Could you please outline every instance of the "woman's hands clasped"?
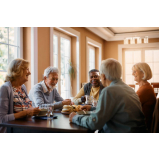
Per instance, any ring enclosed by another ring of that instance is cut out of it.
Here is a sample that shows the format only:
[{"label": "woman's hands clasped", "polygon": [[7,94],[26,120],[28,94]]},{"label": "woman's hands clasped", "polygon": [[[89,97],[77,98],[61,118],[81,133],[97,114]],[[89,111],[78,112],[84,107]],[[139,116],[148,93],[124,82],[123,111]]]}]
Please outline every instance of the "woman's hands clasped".
[{"label": "woman's hands clasped", "polygon": [[35,107],[37,108],[30,108],[26,110],[28,116],[33,116],[38,115],[40,111],[39,107]]}]

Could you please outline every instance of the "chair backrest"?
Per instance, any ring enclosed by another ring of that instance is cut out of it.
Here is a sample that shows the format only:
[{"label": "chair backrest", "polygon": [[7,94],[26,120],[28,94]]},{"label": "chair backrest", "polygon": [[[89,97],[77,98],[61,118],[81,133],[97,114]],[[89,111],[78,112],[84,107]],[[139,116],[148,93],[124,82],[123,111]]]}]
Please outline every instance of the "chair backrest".
[{"label": "chair backrest", "polygon": [[156,104],[154,110],[152,120],[151,132],[154,133],[159,133],[159,98],[156,99]]},{"label": "chair backrest", "polygon": [[151,83],[151,85],[154,89],[154,92],[156,93],[156,97],[159,92],[159,83],[157,82],[153,82],[155,83]]},{"label": "chair backrest", "polygon": [[87,82],[83,82],[85,83],[82,83],[81,87],[83,87],[86,83],[87,85]]}]

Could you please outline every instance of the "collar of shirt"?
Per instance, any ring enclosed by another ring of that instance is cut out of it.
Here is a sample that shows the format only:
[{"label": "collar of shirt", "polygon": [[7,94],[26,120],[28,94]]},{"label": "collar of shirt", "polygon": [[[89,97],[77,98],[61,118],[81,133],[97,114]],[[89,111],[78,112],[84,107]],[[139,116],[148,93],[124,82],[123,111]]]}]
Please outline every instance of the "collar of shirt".
[{"label": "collar of shirt", "polygon": [[116,79],[118,80],[113,80],[110,84],[109,86],[111,86],[115,84],[115,83],[122,82],[122,80],[120,79]]},{"label": "collar of shirt", "polygon": [[49,92],[50,93],[52,91],[49,91],[44,81],[44,79],[41,83],[43,90],[44,93]]}]

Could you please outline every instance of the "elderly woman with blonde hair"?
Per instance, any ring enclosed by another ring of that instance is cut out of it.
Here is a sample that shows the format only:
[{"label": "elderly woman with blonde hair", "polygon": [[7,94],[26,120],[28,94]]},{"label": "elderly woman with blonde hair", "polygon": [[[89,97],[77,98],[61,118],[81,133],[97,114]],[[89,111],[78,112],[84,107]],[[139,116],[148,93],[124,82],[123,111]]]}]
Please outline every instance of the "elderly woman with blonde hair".
[{"label": "elderly woman with blonde hair", "polygon": [[[14,59],[9,65],[7,74],[5,79],[5,83],[0,87],[0,123],[1,123],[17,119],[24,118],[22,117],[37,115],[39,112],[40,111],[38,107],[37,108],[33,108],[32,105],[32,103],[28,97],[27,91],[25,86],[24,83],[28,81],[28,78],[31,73],[30,72],[28,66],[29,68],[29,62],[23,59]],[[6,128],[2,127],[0,128],[0,132],[6,132]]]},{"label": "elderly woman with blonde hair", "polygon": [[133,65],[132,70],[133,71],[132,74],[134,77],[134,79],[137,83],[138,81],[139,88],[136,93],[137,93],[138,97],[139,96],[142,107],[142,110],[144,114],[146,119],[146,123],[149,131],[150,133],[151,129],[152,117],[154,109],[156,102],[156,96],[153,88],[147,80],[151,79],[152,77],[152,72],[150,67],[147,63],[141,62]]}]

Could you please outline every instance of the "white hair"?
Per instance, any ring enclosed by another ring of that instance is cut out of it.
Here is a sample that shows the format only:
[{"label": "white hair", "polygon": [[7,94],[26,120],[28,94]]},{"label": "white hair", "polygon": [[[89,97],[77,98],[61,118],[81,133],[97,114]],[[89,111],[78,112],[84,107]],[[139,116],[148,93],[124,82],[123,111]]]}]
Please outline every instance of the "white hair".
[{"label": "white hair", "polygon": [[100,73],[105,75],[106,79],[111,80],[109,81],[117,80],[121,78],[122,71],[122,67],[120,63],[116,60],[112,58],[108,58],[110,59],[103,60],[100,67]]},{"label": "white hair", "polygon": [[50,66],[51,67],[47,67],[44,71],[44,77],[48,77],[50,73],[57,73],[58,75],[58,68]]}]

